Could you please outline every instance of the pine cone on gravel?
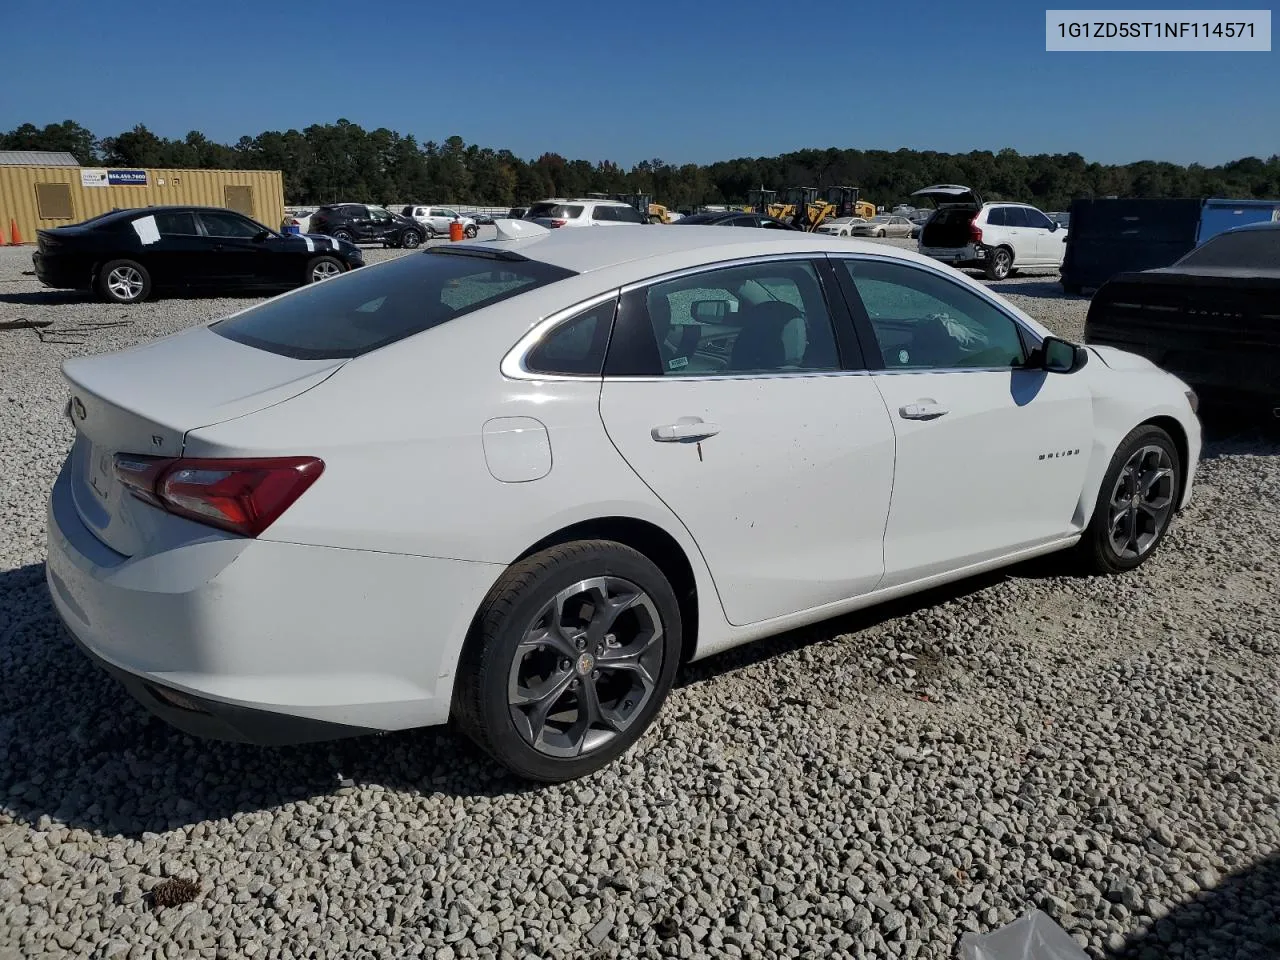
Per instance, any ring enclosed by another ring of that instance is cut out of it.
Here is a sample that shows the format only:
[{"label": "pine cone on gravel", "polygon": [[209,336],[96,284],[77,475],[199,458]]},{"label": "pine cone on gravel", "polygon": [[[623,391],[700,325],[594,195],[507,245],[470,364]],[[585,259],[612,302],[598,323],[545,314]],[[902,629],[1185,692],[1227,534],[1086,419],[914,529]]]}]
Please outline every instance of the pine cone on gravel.
[{"label": "pine cone on gravel", "polygon": [[194,880],[175,878],[171,878],[164,881],[151,890],[150,896],[152,905],[155,909],[178,906],[195,900],[200,892],[200,884]]}]

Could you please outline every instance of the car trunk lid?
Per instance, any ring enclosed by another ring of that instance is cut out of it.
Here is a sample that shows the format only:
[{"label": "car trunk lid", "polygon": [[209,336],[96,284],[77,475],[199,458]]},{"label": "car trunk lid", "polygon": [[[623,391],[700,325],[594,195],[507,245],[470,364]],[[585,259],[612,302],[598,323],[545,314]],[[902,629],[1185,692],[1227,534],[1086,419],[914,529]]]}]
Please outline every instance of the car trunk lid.
[{"label": "car trunk lid", "polygon": [[981,207],[983,202],[979,194],[970,187],[954,184],[938,184],[915,191],[911,197],[930,200],[938,207],[954,204],[960,204],[977,208]]},{"label": "car trunk lid", "polygon": [[77,433],[71,456],[72,492],[78,513],[96,537],[116,552],[129,557],[142,550],[153,531],[155,509],[133,497],[114,476],[114,459],[117,453],[172,458],[181,455],[188,431],[250,414],[294,397],[323,381],[347,361],[343,360],[299,360],[245,346],[201,327],[115,354],[72,359],[63,364],[63,373],[72,390],[67,410]]}]

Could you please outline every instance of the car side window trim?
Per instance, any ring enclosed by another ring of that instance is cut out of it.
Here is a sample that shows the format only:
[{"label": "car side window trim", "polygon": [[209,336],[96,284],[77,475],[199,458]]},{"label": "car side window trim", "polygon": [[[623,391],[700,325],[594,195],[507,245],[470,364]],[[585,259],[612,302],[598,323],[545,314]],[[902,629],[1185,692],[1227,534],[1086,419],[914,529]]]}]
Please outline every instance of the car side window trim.
[{"label": "car side window trim", "polygon": [[[571,306],[554,312],[541,319],[514,344],[500,362],[500,371],[507,379],[546,381],[601,381],[603,375],[543,373],[531,370],[526,365],[526,358],[548,335],[562,324],[599,305],[619,298],[621,291],[616,288],[578,302]],[[613,323],[616,323],[616,304]],[[606,357],[608,347],[606,342]]]},{"label": "car side window trim", "polygon": [[[865,356],[868,370],[877,375],[887,374],[894,375],[923,373],[953,373],[958,374],[1000,371],[1005,372],[1021,368],[1004,366],[990,367],[915,367],[907,369],[894,369],[886,366],[869,316],[849,271],[833,269],[835,280],[845,300]],[[1041,336],[984,291],[975,290],[927,264],[901,261],[909,267],[928,273],[967,293],[978,298],[1013,323],[1026,355],[1030,357],[1043,341]],[[833,268],[843,261],[877,262],[877,258],[854,254],[827,255]]]}]

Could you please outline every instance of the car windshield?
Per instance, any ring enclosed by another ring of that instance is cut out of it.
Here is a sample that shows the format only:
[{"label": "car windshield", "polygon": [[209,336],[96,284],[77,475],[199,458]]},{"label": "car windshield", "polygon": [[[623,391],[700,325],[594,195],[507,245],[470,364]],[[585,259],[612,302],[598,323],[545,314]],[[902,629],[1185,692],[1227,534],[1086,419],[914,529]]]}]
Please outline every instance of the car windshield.
[{"label": "car windshield", "polygon": [[527,214],[528,218],[546,218],[567,219],[579,217],[584,209],[582,205],[547,203],[540,203],[530,208]]},{"label": "car windshield", "polygon": [[892,219],[887,216],[875,216],[870,222],[883,223],[888,222]]},{"label": "car windshield", "polygon": [[1217,235],[1185,255],[1177,262],[1178,266],[1277,270],[1280,266],[1280,228],[1233,231]]},{"label": "car windshield", "polygon": [[449,250],[448,254],[436,251],[402,258],[315,284],[288,296],[276,298],[211,325],[210,330],[228,339],[281,355],[301,359],[353,358],[492,304],[573,275],[573,271],[524,258],[501,258],[473,251]]},{"label": "car windshield", "polygon": [[683,217],[677,222],[688,225],[711,224],[725,218],[727,215],[723,213],[704,213]]}]

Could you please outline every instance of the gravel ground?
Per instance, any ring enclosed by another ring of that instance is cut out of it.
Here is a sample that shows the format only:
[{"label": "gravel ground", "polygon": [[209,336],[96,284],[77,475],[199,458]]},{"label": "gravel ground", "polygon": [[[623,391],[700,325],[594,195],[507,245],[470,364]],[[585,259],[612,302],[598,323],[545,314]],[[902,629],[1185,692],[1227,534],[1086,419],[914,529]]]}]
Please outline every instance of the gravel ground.
[{"label": "gravel ground", "polygon": [[[43,291],[29,276],[29,250],[0,250],[0,318],[56,319],[44,343],[31,330],[0,332],[0,948],[0,960],[19,957],[952,957],[963,932],[990,930],[1040,906],[1096,957],[1264,958],[1280,956],[1280,635],[1277,631],[1280,443],[1246,435],[1210,444],[1194,500],[1151,563],[1124,578],[1075,578],[1053,559],[740,649],[685,669],[659,722],[623,761],[583,782],[532,789],[508,779],[465,743],[444,732],[424,731],[328,745],[273,750],[193,741],[152,720],[59,636],[43,583],[44,498],[70,440],[57,366],[66,357],[121,348],[235,309],[247,300],[167,300],[125,309]],[[999,290],[1065,336],[1080,336],[1087,300],[1061,298],[1051,276],[1003,282]]]}]

